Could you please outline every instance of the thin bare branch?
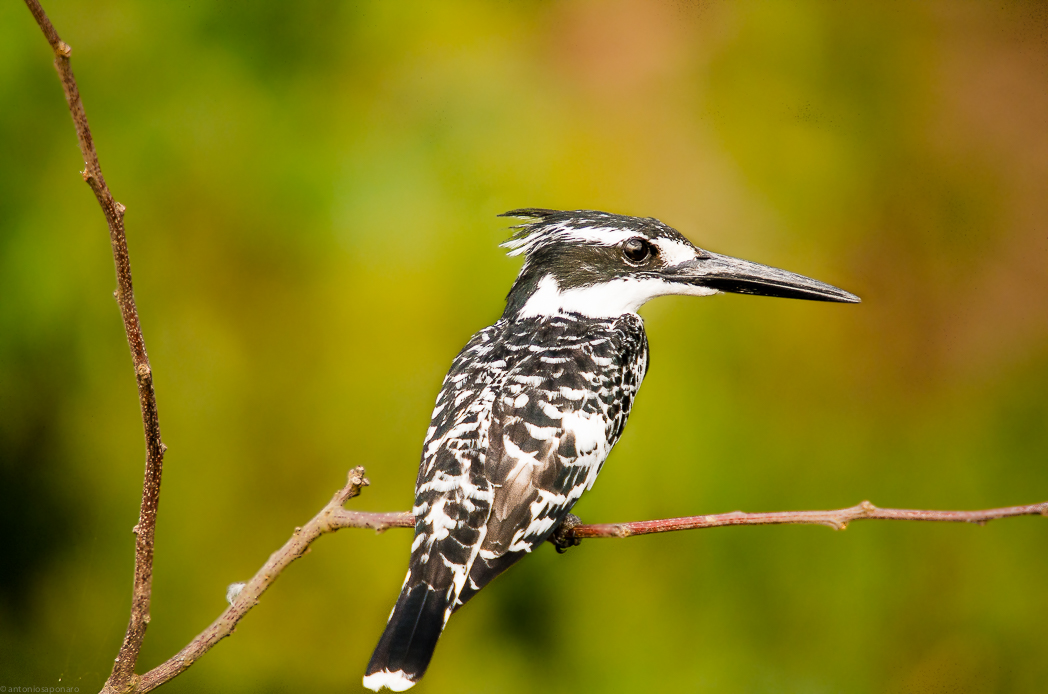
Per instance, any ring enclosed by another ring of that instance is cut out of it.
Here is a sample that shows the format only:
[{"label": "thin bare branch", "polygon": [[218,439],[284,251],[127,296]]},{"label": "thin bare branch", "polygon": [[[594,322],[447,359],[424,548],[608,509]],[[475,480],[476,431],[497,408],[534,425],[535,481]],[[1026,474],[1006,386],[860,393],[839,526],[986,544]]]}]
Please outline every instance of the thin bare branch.
[{"label": "thin bare branch", "polygon": [[898,520],[972,523],[982,525],[991,520],[1026,515],[1048,516],[1048,502],[1030,505],[971,511],[943,511],[878,508],[867,500],[855,506],[838,510],[759,513],[744,513],[740,511],[723,514],[610,524],[578,525],[569,532],[577,540],[588,538],[621,538],[649,534],[714,527],[742,525],[802,524],[824,525],[843,531],[850,522],[858,520]]},{"label": "thin bare branch", "polygon": [[[365,528],[382,532],[388,529],[415,527],[411,512],[367,512],[346,510],[343,505],[369,484],[362,466],[350,471],[347,483],[309,523],[295,530],[292,536],[240,590],[220,617],[171,659],[134,680],[126,691],[147,692],[177,676],[222,639],[229,635],[243,616],[256,605],[261,595],[287,566],[306,552],[311,543],[324,534],[347,528]],[[1048,515],[1048,501],[1031,505],[972,511],[945,511],[881,509],[865,501],[855,506],[839,510],[766,513],[734,513],[612,524],[576,525],[561,535],[576,544],[585,538],[624,538],[638,535],[723,526],[781,524],[822,524],[842,531],[852,520],[907,520],[961,522],[983,524],[994,519],[1026,515]],[[106,688],[105,693],[118,691]]]},{"label": "thin bare branch", "polygon": [[350,528],[367,528],[382,532],[391,528],[412,528],[416,525],[411,512],[364,512],[341,509],[332,519],[335,529]]},{"label": "thin bare branch", "polygon": [[134,299],[131,273],[123,220],[125,207],[114,199],[104,180],[86,115],[70,63],[71,48],[62,41],[37,0],[24,0],[55,53],[54,65],[59,76],[74,123],[85,166],[82,175],[94,193],[107,220],[117,276],[116,300],[120,309],[136,375],[146,443],[146,462],[139,519],[134,529],[136,536],[136,555],[131,615],[128,629],[106,686],[123,690],[132,677],[149,619],[155,526],[159,500],[163,457],[165,449],[161,439],[152,375]]},{"label": "thin bare branch", "polygon": [[[623,538],[641,535],[728,526],[798,524],[823,525],[843,531],[850,522],[860,520],[894,520],[968,523],[982,525],[992,520],[1029,515],[1048,516],[1048,501],[1029,505],[970,511],[950,511],[880,508],[866,500],[855,506],[836,510],[757,513],[735,512],[720,514],[607,524],[579,524],[563,532],[566,539],[577,540],[596,538]],[[332,522],[335,529],[348,528],[369,528],[381,531],[391,528],[415,527],[411,512],[378,513],[342,510],[334,514]]]},{"label": "thin bare branch", "polygon": [[[564,532],[566,538],[577,540],[596,538],[623,538],[642,535],[726,526],[795,524],[823,525],[843,531],[850,522],[858,520],[900,520],[968,523],[982,525],[992,520],[1029,515],[1048,516],[1048,501],[1029,505],[970,511],[950,511],[878,508],[867,500],[855,506],[836,510],[757,513],[735,512],[720,514],[607,524],[579,524]],[[334,514],[332,522],[336,529],[347,528],[369,528],[381,531],[391,528],[415,527],[410,512],[379,513],[342,510]]]},{"label": "thin bare branch", "polygon": [[[139,677],[130,691],[147,692],[170,680],[191,666],[198,658],[231,633],[238,622],[257,604],[259,599],[285,568],[307,551],[311,543],[322,535],[346,527],[372,528],[380,530],[393,526],[388,523],[394,518],[399,519],[402,514],[365,514],[346,512],[341,508],[348,500],[359,495],[361,489],[369,484],[363,467],[357,467],[349,472],[347,485],[335,494],[326,506],[304,526],[296,528],[291,538],[277,551],[273,553],[262,567],[232,598],[231,604],[212,624],[172,658]],[[121,691],[107,687],[103,692]],[[351,526],[352,519],[358,519]]]}]

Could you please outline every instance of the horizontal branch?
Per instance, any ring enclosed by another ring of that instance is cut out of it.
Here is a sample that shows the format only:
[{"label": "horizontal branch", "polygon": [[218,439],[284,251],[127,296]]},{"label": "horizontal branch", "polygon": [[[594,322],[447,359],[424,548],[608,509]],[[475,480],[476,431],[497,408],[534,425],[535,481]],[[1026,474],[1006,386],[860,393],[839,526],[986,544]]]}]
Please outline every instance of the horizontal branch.
[{"label": "horizontal branch", "polygon": [[574,539],[597,538],[622,538],[640,535],[723,526],[746,525],[800,524],[813,524],[829,526],[837,530],[844,530],[850,522],[858,520],[893,520],[959,522],[983,525],[990,520],[1027,515],[1048,516],[1048,501],[1030,505],[971,511],[946,511],[878,508],[867,500],[855,506],[838,510],[758,513],[746,513],[739,511],[729,513],[646,521],[606,524],[578,525],[569,532]]},{"label": "horizontal branch", "polygon": [[[982,525],[991,520],[1028,515],[1048,516],[1048,501],[1036,504],[971,511],[949,511],[879,508],[866,500],[855,506],[836,510],[757,513],[732,512],[728,513],[608,524],[579,524],[564,532],[564,538],[571,540],[598,538],[623,538],[641,535],[726,526],[797,524],[824,525],[843,531],[850,522],[858,520],[890,520],[956,522]],[[414,527],[414,520],[410,512],[362,512],[342,509],[333,515],[332,524],[337,528],[369,528],[380,532],[390,528]]]}]

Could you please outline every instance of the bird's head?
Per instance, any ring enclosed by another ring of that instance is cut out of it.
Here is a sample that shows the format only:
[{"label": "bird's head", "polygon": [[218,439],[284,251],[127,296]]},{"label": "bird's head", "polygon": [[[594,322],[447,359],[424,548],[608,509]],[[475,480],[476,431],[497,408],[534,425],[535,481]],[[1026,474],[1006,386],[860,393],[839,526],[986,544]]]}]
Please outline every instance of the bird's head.
[{"label": "bird's head", "polygon": [[588,210],[562,211],[529,208],[510,211],[501,215],[532,220],[515,227],[515,233],[502,246],[509,248],[509,255],[525,255],[525,262],[507,298],[505,318],[576,313],[595,318],[613,317],[634,311],[656,296],[673,295],[701,296],[727,292],[834,302],[859,303],[858,296],[805,276],[700,249],[674,229],[653,218],[639,218]]}]

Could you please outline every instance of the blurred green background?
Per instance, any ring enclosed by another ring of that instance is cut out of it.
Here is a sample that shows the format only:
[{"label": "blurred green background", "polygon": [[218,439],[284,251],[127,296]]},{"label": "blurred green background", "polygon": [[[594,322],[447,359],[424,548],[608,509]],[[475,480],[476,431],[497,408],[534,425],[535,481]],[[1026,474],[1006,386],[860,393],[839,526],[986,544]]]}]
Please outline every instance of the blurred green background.
[{"label": "blurred green background", "polygon": [[[422,434],[443,373],[468,336],[497,318],[519,263],[496,247],[508,232],[496,214],[515,207],[593,208],[662,218],[703,247],[808,274],[862,295],[863,305],[843,306],[737,296],[661,299],[645,307],[653,364],[624,437],[576,513],[591,523],[719,512],[833,508],[868,499],[881,506],[966,509],[1048,500],[1048,7],[1042,2],[380,2],[173,2],[48,0],[45,7],[68,44],[109,185],[124,204],[138,303],[152,364],[167,455],[157,538],[153,615],[139,668],[150,668],[173,654],[223,610],[226,584],[245,579],[363,463],[373,484],[353,507],[378,511],[410,508]],[[495,583],[452,620],[419,692],[1044,692],[1048,675],[1048,519],[1022,518],[975,526],[863,522],[840,534],[821,527],[733,528],[585,544],[561,557],[546,547]],[[114,273],[103,216],[77,172],[83,165],[47,45],[22,2],[4,2],[0,13],[0,685],[101,687],[126,627],[144,448],[130,357],[113,297]],[[403,577],[411,534],[346,531],[322,539],[281,578],[231,637],[167,687],[171,691],[355,691]]]}]

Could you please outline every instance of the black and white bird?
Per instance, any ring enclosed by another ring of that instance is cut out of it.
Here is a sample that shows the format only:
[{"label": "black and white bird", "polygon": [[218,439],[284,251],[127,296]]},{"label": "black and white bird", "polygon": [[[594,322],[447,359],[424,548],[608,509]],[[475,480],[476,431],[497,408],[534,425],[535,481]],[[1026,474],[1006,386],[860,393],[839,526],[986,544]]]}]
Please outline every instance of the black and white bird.
[{"label": "black and white bird", "polygon": [[510,255],[525,255],[524,264],[509,293],[502,318],[474,335],[454,360],[440,390],[423,446],[414,507],[415,533],[406,580],[362,681],[369,689],[407,690],[422,677],[449,617],[499,574],[547,540],[585,491],[592,487],[604,462],[622,432],[648,366],[648,343],[638,310],[647,300],[664,295],[702,296],[725,292],[851,303],[860,301],[855,295],[808,277],[699,249],[677,231],[659,221],[586,210],[519,209],[502,215],[532,220],[519,226],[506,244]]}]

